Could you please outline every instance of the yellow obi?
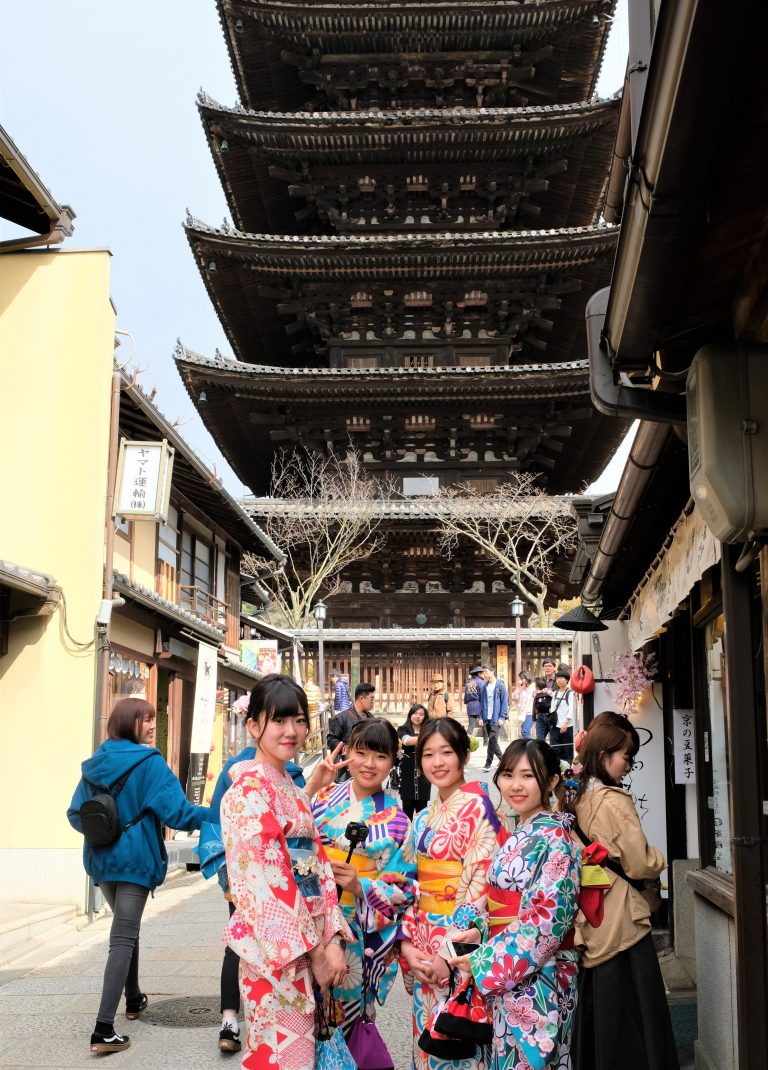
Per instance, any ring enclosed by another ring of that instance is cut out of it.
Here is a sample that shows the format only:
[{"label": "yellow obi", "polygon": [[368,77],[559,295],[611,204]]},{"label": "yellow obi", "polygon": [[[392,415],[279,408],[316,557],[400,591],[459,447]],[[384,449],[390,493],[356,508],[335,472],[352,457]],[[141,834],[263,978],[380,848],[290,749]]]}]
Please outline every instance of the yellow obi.
[{"label": "yellow obi", "polygon": [[[374,863],[369,857],[353,852],[348,864],[353,865],[359,878],[375,880],[377,876],[377,870]],[[329,860],[336,862],[347,863],[347,857],[348,849],[341,849],[333,847],[324,847]],[[349,892],[344,891],[339,899],[341,906],[355,907],[355,897]]]},{"label": "yellow obi", "polygon": [[437,860],[419,853],[417,860],[417,877],[420,889],[419,910],[448,916],[453,914],[463,867],[463,862],[456,860]]}]

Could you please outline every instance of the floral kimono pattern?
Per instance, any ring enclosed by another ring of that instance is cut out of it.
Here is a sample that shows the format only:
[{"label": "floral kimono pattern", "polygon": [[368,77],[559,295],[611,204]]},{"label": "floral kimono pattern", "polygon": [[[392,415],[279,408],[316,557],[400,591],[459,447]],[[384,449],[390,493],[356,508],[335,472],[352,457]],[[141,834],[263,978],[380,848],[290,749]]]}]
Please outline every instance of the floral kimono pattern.
[{"label": "floral kimono pattern", "polygon": [[[352,781],[348,780],[319,791],[312,803],[312,812],[323,844],[329,857],[345,860],[350,845],[344,834],[349,821],[365,822],[369,828],[368,839],[356,848],[350,862],[356,866],[363,893],[362,900],[345,893],[341,898],[342,910],[354,937],[346,952],[349,974],[344,985],[335,987],[334,994],[342,1003],[344,1010],[343,1032],[348,1035],[354,1023],[362,1015],[364,955],[368,977],[367,1006],[370,1014],[374,999],[383,1004],[397,972],[396,942],[400,917],[413,898],[413,885],[416,869],[415,864],[404,862],[400,848],[410,834],[410,823],[394,797],[382,791],[359,802],[355,797]],[[397,856],[399,869],[393,869],[393,861]]]},{"label": "floral kimono pattern", "polygon": [[[477,923],[485,912],[488,868],[497,846],[498,820],[484,784],[474,782],[465,784],[444,803],[438,798],[415,816],[411,835],[403,850],[405,859],[418,864],[418,880],[414,905],[406,911],[401,924],[401,933],[427,958],[432,958],[441,946],[448,930],[453,924],[464,930]],[[413,993],[413,1070],[482,1070],[484,1064],[480,1048],[476,1058],[448,1061],[427,1054],[418,1047],[418,1041],[436,1004],[446,995],[446,991],[415,979],[408,970],[403,972],[406,988]]]},{"label": "floral kimono pattern", "polygon": [[494,899],[520,902],[507,910],[506,924],[470,955],[472,971],[480,991],[487,997],[492,1010],[494,1035],[491,1047],[490,1070],[542,1070],[546,1068],[571,1069],[570,1046],[577,991],[578,953],[573,948],[572,927],[576,918],[580,876],[581,850],[569,833],[572,816],[542,811],[526,821],[505,839],[488,872],[488,895],[492,925]]},{"label": "floral kimono pattern", "polygon": [[232,771],[233,784],[221,803],[221,820],[230,890],[237,906],[223,937],[241,959],[240,988],[247,1021],[246,1051],[241,1066],[247,1070],[313,1070],[315,1057],[315,1004],[308,952],[321,941],[325,944],[336,932],[351,937],[338,903],[332,872],[317,832],[306,793],[269,763],[254,760],[237,764]]}]

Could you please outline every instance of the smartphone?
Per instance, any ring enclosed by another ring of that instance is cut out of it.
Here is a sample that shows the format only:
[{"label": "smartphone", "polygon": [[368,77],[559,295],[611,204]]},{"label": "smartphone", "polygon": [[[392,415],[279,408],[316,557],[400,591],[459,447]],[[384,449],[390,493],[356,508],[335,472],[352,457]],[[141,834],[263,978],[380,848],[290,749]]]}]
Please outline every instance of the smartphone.
[{"label": "smartphone", "polygon": [[478,943],[474,943],[457,941],[446,939],[439,953],[441,957],[447,960],[470,954],[480,946]]}]

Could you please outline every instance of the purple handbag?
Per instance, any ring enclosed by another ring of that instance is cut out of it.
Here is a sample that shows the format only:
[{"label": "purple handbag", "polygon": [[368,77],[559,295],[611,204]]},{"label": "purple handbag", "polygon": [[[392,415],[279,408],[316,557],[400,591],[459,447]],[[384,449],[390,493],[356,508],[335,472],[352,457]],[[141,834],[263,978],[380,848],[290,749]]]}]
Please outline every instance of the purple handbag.
[{"label": "purple handbag", "polygon": [[355,1023],[347,1040],[347,1046],[359,1070],[394,1070],[394,1063],[382,1038],[375,1024],[365,1015]]},{"label": "purple handbag", "polygon": [[362,973],[362,1016],[354,1024],[347,1041],[347,1046],[359,1070],[394,1070],[394,1063],[382,1038],[375,1024],[368,1015],[367,1009],[370,974],[369,957],[363,954]]}]

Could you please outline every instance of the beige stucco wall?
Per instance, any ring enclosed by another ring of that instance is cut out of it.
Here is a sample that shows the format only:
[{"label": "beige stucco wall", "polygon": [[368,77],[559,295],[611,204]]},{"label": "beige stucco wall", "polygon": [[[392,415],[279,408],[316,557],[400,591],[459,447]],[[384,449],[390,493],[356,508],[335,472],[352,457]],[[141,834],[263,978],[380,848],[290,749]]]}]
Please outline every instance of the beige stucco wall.
[{"label": "beige stucco wall", "polygon": [[[23,252],[0,256],[0,472],[3,495],[0,516],[0,557],[53,575],[66,596],[68,632],[85,644],[94,638],[95,618],[101,596],[110,398],[115,318],[109,295],[110,256],[107,252]],[[81,862],[82,838],[71,829],[64,814],[79,775],[80,762],[92,751],[95,659],[93,645],[83,650],[64,636],[62,607],[52,616],[11,624],[9,652],[0,659],[0,751],[4,771],[0,780],[0,804],[6,816],[0,831],[0,899],[83,905],[84,880]]]}]

